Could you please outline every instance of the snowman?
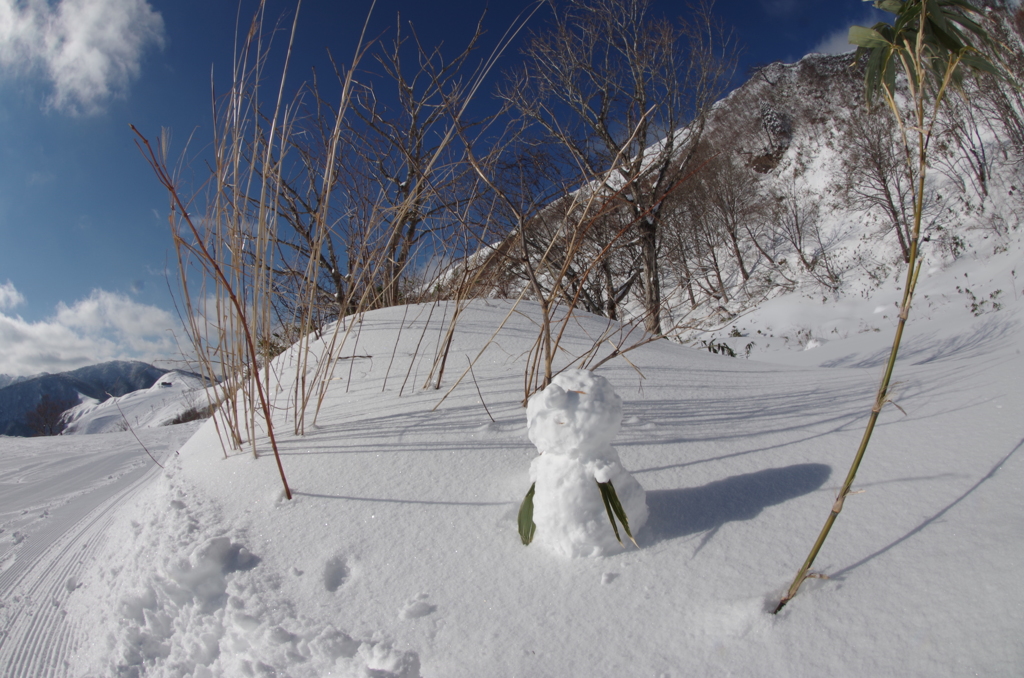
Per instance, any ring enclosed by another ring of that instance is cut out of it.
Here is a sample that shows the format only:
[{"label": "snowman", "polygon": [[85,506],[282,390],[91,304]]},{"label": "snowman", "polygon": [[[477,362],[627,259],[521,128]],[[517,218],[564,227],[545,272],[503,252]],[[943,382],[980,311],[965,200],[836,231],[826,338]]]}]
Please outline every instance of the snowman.
[{"label": "snowman", "polygon": [[620,427],[622,416],[621,399],[606,379],[589,371],[576,369],[559,373],[543,391],[532,396],[527,405],[528,436],[540,453],[531,463],[530,478],[533,483],[520,509],[519,518],[520,537],[525,545],[535,540],[547,548],[568,557],[599,556],[615,553],[623,549],[616,518],[629,539],[644,525],[648,516],[645,490],[621,465],[619,456],[611,444]]}]

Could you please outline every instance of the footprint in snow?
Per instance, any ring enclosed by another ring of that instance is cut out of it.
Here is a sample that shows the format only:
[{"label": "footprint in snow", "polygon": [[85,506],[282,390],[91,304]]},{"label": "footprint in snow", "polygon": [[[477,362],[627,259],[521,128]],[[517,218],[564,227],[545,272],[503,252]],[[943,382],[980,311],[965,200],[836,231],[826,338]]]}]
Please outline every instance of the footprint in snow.
[{"label": "footprint in snow", "polygon": [[406,605],[402,610],[399,615],[401,619],[411,619],[424,617],[436,611],[437,606],[427,602],[428,594],[424,593],[420,593],[419,595],[407,601]]},{"label": "footprint in snow", "polygon": [[337,591],[345,582],[350,574],[344,558],[340,555],[336,555],[326,561],[324,568],[323,579],[324,586],[327,591],[332,593]]}]

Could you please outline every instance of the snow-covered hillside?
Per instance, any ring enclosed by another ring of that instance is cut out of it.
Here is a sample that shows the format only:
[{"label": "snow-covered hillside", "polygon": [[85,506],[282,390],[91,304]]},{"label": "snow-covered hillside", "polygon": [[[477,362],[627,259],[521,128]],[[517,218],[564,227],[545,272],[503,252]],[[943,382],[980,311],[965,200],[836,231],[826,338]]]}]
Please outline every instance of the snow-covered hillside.
[{"label": "snow-covered hillside", "polygon": [[0,374],[0,389],[7,386],[22,381],[30,377],[19,376],[15,376],[4,374]]},{"label": "snow-covered hillside", "polygon": [[[747,212],[733,215],[748,220],[735,255],[722,249],[717,258],[725,289],[719,298],[703,298],[694,310],[683,285],[670,296],[670,314],[687,320],[677,337],[688,341],[725,342],[742,353],[767,350],[773,336],[804,345],[877,328],[871,317],[894,318],[894,309],[868,306],[877,295],[901,289],[906,268],[895,222],[909,223],[911,190],[897,157],[889,154],[899,146],[890,113],[878,104],[874,113],[866,112],[859,70],[851,66],[851,56],[811,55],[794,64],[771,64],[721,102],[712,121],[710,136],[726,132],[723,150],[752,163],[756,171],[745,180]],[[984,281],[954,274],[941,279],[951,282],[919,298],[918,308],[958,298],[981,314],[1002,304],[1015,287],[1016,233],[1024,219],[1024,161],[995,114],[977,100],[972,138],[965,142],[958,115],[965,114],[961,96],[952,94],[937,124],[929,158],[921,250],[926,278],[945,270],[969,273],[991,257],[997,274]],[[755,204],[766,199],[777,204],[776,224],[758,214]],[[741,275],[741,259],[750,277]]]},{"label": "snow-covered hillside", "polygon": [[[441,397],[507,317],[509,302],[473,302],[457,327],[442,390],[421,390],[444,325],[439,305],[424,333],[429,306],[385,309],[367,314],[346,346],[316,426],[295,437],[282,412],[277,431],[294,499],[285,501],[272,455],[223,454],[212,422],[204,425],[154,481],[125,499],[101,542],[85,551],[55,545],[45,553],[56,563],[82,562],[71,578],[48,566],[47,608],[62,611],[33,626],[27,613],[41,598],[16,580],[2,590],[9,633],[0,638],[0,663],[6,675],[139,676],[514,676],[1015,675],[1023,664],[1024,592],[1017,580],[1024,549],[1024,472],[1022,296],[1012,272],[1022,253],[1019,235],[994,257],[962,260],[923,281],[896,372],[895,407],[885,409],[852,495],[816,563],[819,573],[777,617],[769,613],[802,561],[830,508],[862,432],[891,333],[893,289],[881,290],[856,303],[766,304],[759,312],[763,325],[807,324],[811,340],[802,346],[768,337],[763,351],[746,361],[659,340],[599,368],[623,400],[623,426],[614,443],[624,466],[646,489],[650,518],[636,536],[640,546],[607,557],[570,559],[520,541],[515,520],[537,450],[526,436],[522,360],[537,334],[534,306],[524,304],[487,347],[470,376],[443,403]],[[557,368],[587,349],[606,321],[581,314],[567,334]],[[981,291],[1003,288],[1001,307],[974,308],[956,288],[965,272]],[[64,640],[45,656],[34,650],[59,618]],[[275,362],[284,395],[294,374],[288,352]],[[27,508],[47,496],[47,485],[36,484],[20,495]],[[105,435],[72,439],[103,450]]]},{"label": "snow-covered hillside", "polygon": [[[763,350],[767,344],[760,335],[784,335],[794,341],[809,328],[758,323],[756,310],[764,303],[802,305],[808,300],[846,304],[901,285],[912,217],[914,170],[900,154],[901,136],[885,106],[866,107],[862,72],[850,54],[835,56],[812,54],[793,64],[771,63],[715,105],[695,153],[697,170],[661,199],[658,232],[662,330],[673,339],[691,344],[724,342],[734,350]],[[940,113],[929,148],[921,249],[929,274],[967,260],[1004,253],[1024,214],[1024,151],[1010,129],[1024,114],[1015,108],[1004,120],[990,102],[991,90],[968,82],[969,111],[959,93],[951,93]],[[634,236],[607,242],[591,214],[576,223],[558,216],[556,206],[531,229],[533,264],[553,299],[576,298],[579,306],[604,314],[609,307],[617,317],[638,318],[648,313],[637,275],[638,260]],[[492,268],[480,278],[483,293],[493,296],[535,295],[524,271],[518,234],[511,240],[484,250],[466,266]],[[981,307],[1000,301],[967,285],[960,285],[965,299],[974,294]],[[567,244],[574,229],[595,241],[575,251]],[[608,195],[609,211],[626,198]],[[629,290],[613,304],[611,290]],[[569,270],[556,285],[556,270]]]},{"label": "snow-covered hillside", "polygon": [[206,380],[190,372],[171,371],[164,374],[149,388],[137,390],[118,397],[109,398],[101,402],[84,396],[83,402],[65,413],[64,420],[67,424],[63,434],[86,434],[105,433],[126,430],[129,426],[134,429],[166,426],[187,411],[207,405]]},{"label": "snow-covered hillside", "polygon": [[101,401],[152,386],[167,370],[137,361],[111,361],[56,374],[42,374],[14,382],[0,389],[0,435],[30,436],[36,433],[28,423],[26,418],[45,398],[57,403],[66,403],[61,408],[85,401]]}]

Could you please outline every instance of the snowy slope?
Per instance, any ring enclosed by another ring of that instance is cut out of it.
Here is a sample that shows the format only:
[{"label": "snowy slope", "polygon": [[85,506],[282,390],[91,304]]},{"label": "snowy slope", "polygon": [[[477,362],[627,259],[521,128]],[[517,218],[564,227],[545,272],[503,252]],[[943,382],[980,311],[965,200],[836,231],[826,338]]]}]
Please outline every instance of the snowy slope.
[{"label": "snowy slope", "polygon": [[139,361],[110,361],[56,374],[43,374],[22,380],[18,380],[0,389],[0,435],[30,436],[33,432],[26,422],[26,415],[38,405],[44,396],[54,401],[80,402],[84,400],[102,401],[111,396],[119,396],[141,389],[147,389],[167,371]]},{"label": "snowy slope", "polygon": [[[422,334],[426,308],[394,308],[367,314],[331,386],[316,428],[297,438],[279,421],[283,459],[296,498],[285,502],[272,457],[222,453],[211,423],[200,429],[156,481],[127,501],[62,605],[80,633],[67,675],[512,676],[1017,675],[1024,662],[1024,594],[1017,572],[1024,553],[1024,482],[1021,301],[1011,294],[1001,309],[978,316],[959,303],[912,318],[897,375],[899,410],[886,408],[852,496],[816,564],[831,579],[811,581],[777,618],[766,611],[784,591],[825,519],[860,436],[890,328],[840,337],[809,351],[768,352],[765,357],[800,356],[815,368],[733,359],[660,341],[642,348],[600,369],[624,400],[624,426],[615,443],[624,465],[646,489],[651,518],[637,536],[641,547],[611,557],[567,559],[519,541],[515,519],[536,450],[525,437],[521,364],[536,331],[532,319],[516,313],[473,369],[492,423],[472,383],[463,384],[433,412],[444,391],[421,391],[440,326]],[[456,331],[446,389],[507,314],[506,302],[475,302]],[[582,351],[602,320],[582,318],[565,343],[570,353]],[[937,288],[953,282],[958,271],[932,276]]]},{"label": "snowy slope", "polygon": [[202,377],[188,372],[172,371],[162,375],[149,389],[142,389],[100,402],[94,399],[84,398],[84,402],[65,413],[67,427],[64,434],[86,434],[114,432],[124,430],[129,426],[134,429],[165,426],[188,409],[207,404],[208,400],[205,392],[206,382]]},{"label": "snowy slope", "polygon": [[[906,269],[887,199],[904,224],[911,222],[911,196],[903,165],[881,163],[881,170],[867,160],[880,148],[855,144],[855,139],[877,138],[898,147],[899,142],[889,113],[882,106],[867,115],[862,71],[851,67],[851,55],[809,55],[792,64],[774,63],[764,67],[714,106],[703,140],[712,158],[673,194],[659,226],[663,331],[675,340],[692,344],[723,341],[741,353],[752,340],[759,352],[768,344],[756,332],[798,340],[805,327],[784,328],[745,319],[768,301],[772,319],[786,307],[814,306],[813,301],[852,305],[899,287]],[[921,249],[929,267],[941,270],[962,259],[987,258],[1010,240],[1024,217],[1024,166],[1020,149],[1010,142],[1002,123],[980,103],[972,139],[987,171],[984,192],[970,169],[970,154],[955,142],[961,133],[946,110],[939,118],[929,150]],[[514,296],[527,285],[514,256],[501,262],[483,290],[493,296]],[[635,284],[622,302],[618,317],[641,317],[645,311],[642,288]],[[613,289],[627,282],[635,272],[635,252],[612,263]],[[595,275],[582,298],[604,299],[605,280]],[[839,332],[858,332],[859,320],[873,315],[874,308],[856,309],[854,326],[839,328]],[[499,245],[483,248],[466,265],[478,265],[494,252],[509,248]],[[574,264],[578,270],[588,270],[591,254],[586,249]],[[723,208],[714,200],[699,197],[702,190],[720,197]],[[733,326],[749,339],[727,338]],[[685,207],[690,194],[697,195],[695,206]]]},{"label": "snowy slope", "polygon": [[[127,432],[96,436],[25,438],[0,437],[0,674],[8,678],[33,678],[65,674],[70,667],[64,661],[81,635],[87,619],[67,615],[66,601],[78,588],[83,572],[102,563],[104,567],[112,564],[106,557],[97,562],[97,555],[107,539],[107,529],[124,504],[124,500],[148,486],[158,468],[131,434]],[[156,458],[165,462],[198,427],[196,423],[139,432],[142,441]]]}]

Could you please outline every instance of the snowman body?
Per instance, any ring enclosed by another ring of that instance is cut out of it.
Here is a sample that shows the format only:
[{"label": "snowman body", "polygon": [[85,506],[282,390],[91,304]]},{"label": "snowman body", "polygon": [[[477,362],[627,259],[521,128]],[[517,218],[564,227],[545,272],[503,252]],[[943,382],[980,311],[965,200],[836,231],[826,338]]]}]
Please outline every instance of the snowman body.
[{"label": "snowman body", "polygon": [[541,454],[531,463],[530,476],[535,485],[533,519],[536,526],[535,541],[560,554],[570,557],[599,556],[617,553],[623,549],[613,530],[597,483],[611,482],[626,514],[631,532],[636,535],[647,519],[646,493],[637,481],[622,467],[617,453],[611,444],[621,425],[622,413],[621,400],[607,380],[587,370],[570,370],[557,375],[546,389],[530,398],[527,409],[528,435]]}]

